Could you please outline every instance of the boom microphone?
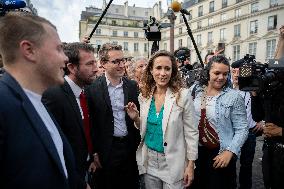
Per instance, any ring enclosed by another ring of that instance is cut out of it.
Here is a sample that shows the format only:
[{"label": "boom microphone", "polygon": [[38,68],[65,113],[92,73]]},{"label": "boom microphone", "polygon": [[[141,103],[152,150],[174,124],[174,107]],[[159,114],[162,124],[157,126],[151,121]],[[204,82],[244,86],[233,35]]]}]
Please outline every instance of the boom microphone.
[{"label": "boom microphone", "polygon": [[189,11],[185,9],[182,9],[182,7],[181,3],[180,3],[177,1],[173,1],[173,3],[171,5],[172,10],[175,12],[180,12],[186,15],[190,15]]},{"label": "boom microphone", "polygon": [[179,12],[182,8],[181,4],[177,1],[173,1],[171,5],[171,7],[174,12]]}]

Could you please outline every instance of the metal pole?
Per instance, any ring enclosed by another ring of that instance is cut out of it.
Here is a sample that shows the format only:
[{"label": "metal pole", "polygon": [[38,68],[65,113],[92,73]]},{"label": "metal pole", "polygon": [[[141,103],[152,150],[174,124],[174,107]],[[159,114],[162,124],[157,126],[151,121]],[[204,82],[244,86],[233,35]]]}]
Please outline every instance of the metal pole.
[{"label": "metal pole", "polygon": [[190,28],[184,13],[181,11],[181,13],[182,15],[187,28],[188,35],[189,35],[193,44],[195,50],[197,54],[199,60],[203,68],[204,66],[201,55],[200,54],[195,41],[192,33],[191,28]]},{"label": "metal pole", "polygon": [[88,39],[89,40],[90,40],[93,34],[96,30],[102,19],[106,13],[109,7],[113,1],[114,0],[110,0],[104,11],[99,19],[96,24],[89,36]]}]

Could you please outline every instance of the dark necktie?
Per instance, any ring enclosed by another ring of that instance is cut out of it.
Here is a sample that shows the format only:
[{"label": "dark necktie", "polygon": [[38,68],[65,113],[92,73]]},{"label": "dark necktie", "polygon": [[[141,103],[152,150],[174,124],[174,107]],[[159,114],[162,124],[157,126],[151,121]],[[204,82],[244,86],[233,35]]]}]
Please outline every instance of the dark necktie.
[{"label": "dark necktie", "polygon": [[91,155],[92,153],[92,143],[90,131],[90,127],[89,114],[87,105],[86,94],[85,96],[84,91],[82,91],[79,97],[80,101],[80,105],[82,110],[84,119],[83,120],[85,134],[88,148],[88,151]]}]

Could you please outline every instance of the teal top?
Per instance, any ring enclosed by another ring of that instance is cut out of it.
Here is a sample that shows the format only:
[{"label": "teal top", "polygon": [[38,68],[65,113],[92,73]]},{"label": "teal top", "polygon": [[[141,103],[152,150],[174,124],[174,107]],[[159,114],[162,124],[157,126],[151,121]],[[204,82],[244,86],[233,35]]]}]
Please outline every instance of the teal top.
[{"label": "teal top", "polygon": [[162,122],[163,116],[164,104],[162,107],[159,114],[157,114],[156,110],[154,97],[153,97],[150,105],[150,109],[148,114],[146,131],[145,138],[145,143],[147,146],[149,148],[155,151],[162,153],[164,153],[163,139]]}]

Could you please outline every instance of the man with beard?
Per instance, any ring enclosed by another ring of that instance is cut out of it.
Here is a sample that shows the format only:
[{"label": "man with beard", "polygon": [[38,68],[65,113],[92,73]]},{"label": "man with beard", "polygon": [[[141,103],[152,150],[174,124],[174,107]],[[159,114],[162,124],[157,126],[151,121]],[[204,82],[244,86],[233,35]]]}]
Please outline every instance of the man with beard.
[{"label": "man with beard", "polygon": [[79,174],[81,182],[81,188],[86,188],[85,178],[87,171],[91,171],[93,158],[92,153],[92,143],[90,133],[90,129],[88,109],[86,99],[84,92],[84,87],[92,83],[95,77],[97,67],[94,55],[94,48],[89,44],[76,42],[67,44],[64,47],[64,52],[70,60],[66,65],[65,72],[65,80],[63,85],[47,89],[43,95],[42,101],[44,102],[55,117],[61,128],[68,139],[74,152],[78,174]]}]

